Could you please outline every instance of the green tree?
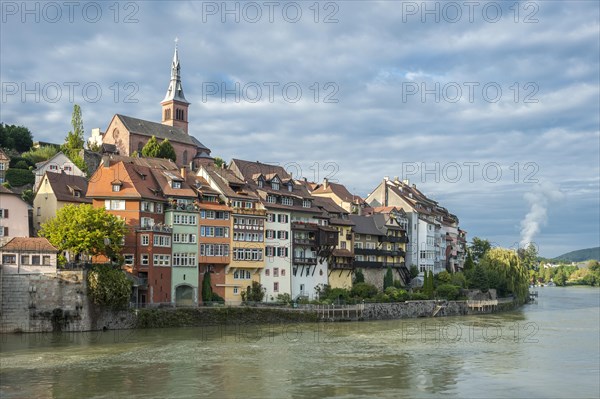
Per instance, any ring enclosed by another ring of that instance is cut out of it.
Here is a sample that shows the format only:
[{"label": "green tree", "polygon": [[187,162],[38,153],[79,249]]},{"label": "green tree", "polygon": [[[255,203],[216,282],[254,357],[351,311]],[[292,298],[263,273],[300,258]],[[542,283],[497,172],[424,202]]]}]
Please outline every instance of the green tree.
[{"label": "green tree", "polygon": [[96,208],[88,204],[77,205],[69,204],[57,211],[56,216],[42,225],[39,235],[46,238],[61,251],[66,251],[74,255],[103,255],[109,258],[113,258],[119,254],[122,248],[121,242],[127,231],[125,221],[109,213],[103,208]]},{"label": "green tree", "polygon": [[35,184],[35,176],[30,170],[11,168],[6,171],[5,176],[7,182],[10,183],[11,187],[20,187],[24,186],[28,184]]},{"label": "green tree", "polygon": [[[92,151],[93,152],[100,152],[101,150],[101,145],[95,142],[93,142],[90,140],[89,139],[86,143],[88,150]],[[134,153],[137,154],[137,153],[138,152]]]},{"label": "green tree", "polygon": [[470,249],[471,253],[474,263],[478,263],[491,248],[491,244],[488,240],[479,238],[475,236],[472,240],[472,244]]},{"label": "green tree", "polygon": [[214,159],[214,163],[216,167],[221,168],[222,168],[225,163],[225,162],[222,158],[218,157],[215,157]]},{"label": "green tree", "polygon": [[71,122],[72,130],[68,132],[67,136],[63,145],[63,152],[68,155],[72,152],[77,152],[84,148],[84,131],[82,115],[80,106],[74,103]]},{"label": "green tree", "polygon": [[252,281],[252,285],[247,287],[247,291],[242,291],[242,300],[245,302],[261,302],[265,295],[265,289],[260,283],[256,281]]},{"label": "green tree", "polygon": [[98,305],[109,307],[113,309],[125,309],[130,299],[132,283],[126,276],[124,271],[114,268],[109,265],[94,265],[87,276],[87,283],[88,294],[93,302]]},{"label": "green tree", "polygon": [[383,290],[384,290],[389,287],[393,287],[394,283],[393,272],[391,267],[389,265],[386,272],[386,273],[384,276],[383,286]]},{"label": "green tree", "polygon": [[158,157],[160,158],[167,159],[171,159],[174,163],[176,160],[176,154],[174,149],[172,145],[169,141],[168,139],[165,139],[160,143],[159,148],[159,153]]},{"label": "green tree", "polygon": [[451,282],[452,278],[451,274],[448,271],[444,270],[442,271],[436,275],[437,279],[437,282],[440,284],[448,284]]},{"label": "green tree", "polygon": [[353,284],[362,283],[366,282],[365,281],[365,278],[363,273],[361,269],[356,269],[354,273],[354,275]]},{"label": "green tree", "polygon": [[366,299],[374,297],[377,293],[378,289],[374,285],[363,282],[359,282],[354,284],[351,290],[352,297]]},{"label": "green tree", "polygon": [[482,260],[481,263],[484,268],[490,270],[496,274],[495,278],[499,281],[500,288],[505,287],[507,291],[513,293],[520,302],[524,302],[528,298],[529,282],[529,275],[527,270],[521,262],[516,252],[508,249],[500,248],[493,248],[488,251]]},{"label": "green tree", "polygon": [[33,149],[29,151],[22,154],[22,157],[29,160],[31,164],[35,164],[39,162],[47,161],[48,160],[58,153],[59,150],[54,146],[40,146],[39,148]]},{"label": "green tree", "polygon": [[419,274],[419,270],[417,266],[413,265],[411,265],[410,268],[410,273],[411,279],[412,279],[416,278]]},{"label": "green tree", "polygon": [[536,248],[534,244],[530,243],[526,248],[520,248],[517,252],[522,263],[525,268],[529,270],[533,269],[537,269],[538,264],[537,259],[538,253]]},{"label": "green tree", "polygon": [[26,189],[28,190],[24,190],[21,195],[21,198],[30,205],[33,205],[33,201],[35,196],[35,193],[30,189]]},{"label": "green tree", "polygon": [[203,278],[202,287],[202,300],[204,303],[212,301],[213,293],[211,285],[211,279],[210,272],[206,271]]},{"label": "green tree", "polygon": [[28,128],[21,126],[0,124],[0,146],[8,149],[12,149],[20,153],[29,151],[33,144],[32,135]]},{"label": "green tree", "polygon": [[160,145],[157,140],[155,136],[152,136],[144,146],[142,149],[142,156],[147,157],[157,158],[160,154]]},{"label": "green tree", "polygon": [[483,265],[478,264],[474,268],[470,274],[470,279],[468,280],[468,284],[470,288],[479,289],[485,293],[489,289],[489,285],[488,276],[486,270]]},{"label": "green tree", "polygon": [[465,271],[472,270],[474,267],[474,262],[471,250],[467,249],[467,256],[465,261],[464,266]]}]

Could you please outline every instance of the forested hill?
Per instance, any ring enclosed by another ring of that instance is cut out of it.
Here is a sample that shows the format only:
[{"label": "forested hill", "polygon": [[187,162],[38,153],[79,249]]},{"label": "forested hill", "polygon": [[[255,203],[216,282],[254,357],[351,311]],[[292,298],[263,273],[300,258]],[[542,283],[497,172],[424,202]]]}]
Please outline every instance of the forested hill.
[{"label": "forested hill", "polygon": [[593,259],[600,260],[600,247],[596,247],[594,248],[590,248],[573,251],[564,254],[554,258],[553,261],[574,262],[580,262]]}]

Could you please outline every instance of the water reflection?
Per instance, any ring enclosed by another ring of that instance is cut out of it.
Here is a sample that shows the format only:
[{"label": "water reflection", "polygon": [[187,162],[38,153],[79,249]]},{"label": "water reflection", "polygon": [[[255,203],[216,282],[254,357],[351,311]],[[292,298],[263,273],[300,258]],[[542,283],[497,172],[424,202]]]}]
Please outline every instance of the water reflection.
[{"label": "water reflection", "polygon": [[360,323],[239,326],[235,325],[198,328],[95,332],[89,333],[10,335],[1,337],[0,380],[0,397],[31,397],[49,398],[70,397],[235,397],[311,398],[316,397],[516,397],[597,397],[600,383],[599,289],[556,288],[541,291],[537,305],[530,305],[518,311],[493,315],[429,319],[415,319]]}]

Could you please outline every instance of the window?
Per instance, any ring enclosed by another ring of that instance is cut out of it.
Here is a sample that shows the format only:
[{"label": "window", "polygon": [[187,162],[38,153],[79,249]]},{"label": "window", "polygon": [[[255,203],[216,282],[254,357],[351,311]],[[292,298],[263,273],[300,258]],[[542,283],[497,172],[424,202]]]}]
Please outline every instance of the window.
[{"label": "window", "polygon": [[3,255],[2,260],[4,264],[16,264],[16,255],[8,254],[10,255]]},{"label": "window", "polygon": [[376,256],[374,255],[369,255],[368,257],[368,261],[373,262],[377,261],[376,260]]},{"label": "window", "polygon": [[9,210],[7,209],[0,209],[0,218],[8,218],[9,212]]},{"label": "window", "polygon": [[266,230],[265,235],[267,239],[274,239],[275,237],[275,231],[273,230]]},{"label": "window", "polygon": [[245,202],[245,208],[248,209],[252,209],[253,207],[253,203],[251,202]]},{"label": "window", "polygon": [[311,201],[309,200],[303,200],[303,207],[306,208],[310,208],[311,206]]},{"label": "window", "polygon": [[50,266],[51,264],[51,257],[48,255],[43,255],[42,258],[42,265],[46,266]]},{"label": "window", "polygon": [[171,238],[170,236],[160,235],[154,235],[153,241],[153,245],[159,247],[170,247],[171,245]]},{"label": "window", "polygon": [[354,248],[357,249],[362,249],[363,247],[363,243],[361,242],[355,242],[354,244]]},{"label": "window", "polygon": [[143,266],[147,266],[149,263],[149,255],[147,254],[142,254],[141,257],[141,265]]},{"label": "window", "polygon": [[163,213],[163,205],[161,203],[157,203],[156,206],[156,213]]},{"label": "window", "polygon": [[0,164],[0,171],[3,170],[5,170],[5,163],[3,162],[1,163]]},{"label": "window", "polygon": [[229,236],[229,228],[227,227],[217,227],[205,226],[201,226],[201,230],[200,228],[202,238],[203,237],[223,237],[228,238]]},{"label": "window", "polygon": [[229,256],[229,244],[200,244],[200,256],[217,256],[221,257],[225,256]]},{"label": "window", "polygon": [[273,271],[273,277],[279,277],[279,268],[274,268]]},{"label": "window", "polygon": [[290,183],[288,183],[287,187],[289,192],[292,192],[293,190],[293,185],[290,181]]},{"label": "window", "polygon": [[372,237],[371,235],[366,235],[366,240],[369,241],[373,238]]},{"label": "window", "polygon": [[251,274],[249,271],[245,270],[236,270],[234,273],[234,279],[251,279]]},{"label": "window", "polygon": [[271,184],[271,188],[274,190],[279,190],[280,188],[280,184],[277,182],[272,182]]},{"label": "window", "polygon": [[278,292],[279,290],[279,284],[278,282],[274,282],[274,287],[273,285],[274,289],[273,287],[274,292]]},{"label": "window", "polygon": [[259,179],[258,182],[258,187],[261,188],[264,186],[264,183],[262,179]]},{"label": "window", "polygon": [[289,219],[288,215],[282,214],[278,214],[277,217],[279,223],[288,223]]},{"label": "window", "polygon": [[276,215],[271,213],[268,213],[267,216],[267,222],[275,222],[276,220]]},{"label": "window", "polygon": [[113,184],[112,187],[112,191],[115,192],[119,192],[121,188],[121,185],[119,184]]},{"label": "window", "polygon": [[154,224],[154,219],[146,217],[142,217],[140,220],[140,224],[142,228],[149,228],[153,226]]},{"label": "window", "polygon": [[170,266],[170,255],[162,255],[156,254],[154,255],[153,256],[153,262],[154,266]]},{"label": "window", "polygon": [[156,205],[152,202],[142,201],[141,206],[141,211],[146,212],[154,212],[155,206]]},{"label": "window", "polygon": [[346,241],[341,241],[341,249],[346,249]]},{"label": "window", "polygon": [[105,200],[105,209],[110,210],[125,210],[125,200]]},{"label": "window", "polygon": [[134,263],[134,255],[132,254],[125,254],[124,257],[124,264],[128,266],[132,266]]},{"label": "window", "polygon": [[181,214],[177,213],[173,215],[173,224],[188,225],[196,225],[197,223],[197,219],[196,215]]},{"label": "window", "polygon": [[286,239],[286,241],[289,237],[289,233],[288,231],[280,230],[278,231],[277,232],[277,238],[280,239]]},{"label": "window", "polygon": [[180,189],[181,187],[181,182],[177,181],[172,181],[172,188],[175,189]]},{"label": "window", "polygon": [[197,262],[196,261],[196,254],[194,253],[174,253],[173,256],[173,266],[196,266]]},{"label": "window", "polygon": [[231,202],[233,203],[232,204],[234,208],[242,208],[243,206],[243,201],[235,200]]},{"label": "window", "polygon": [[282,204],[285,205],[293,205],[293,199],[288,197],[282,197]]},{"label": "window", "polygon": [[64,166],[64,170],[68,172],[72,171],[72,167],[70,166]]},{"label": "window", "polygon": [[265,276],[270,276],[270,270],[269,269],[265,269]]},{"label": "window", "polygon": [[41,216],[41,207],[37,207],[37,216]]},{"label": "window", "polygon": [[173,241],[174,243],[195,244],[196,242],[196,236],[195,234],[187,233],[175,233],[173,236]]},{"label": "window", "polygon": [[355,234],[355,239],[357,240],[361,239],[361,238],[360,234]]},{"label": "window", "polygon": [[234,295],[238,295],[239,291],[238,287],[234,287],[233,289],[233,293]]},{"label": "window", "polygon": [[250,261],[259,261],[263,259],[263,253],[262,249],[254,248],[255,249],[249,248],[233,248],[233,260]]},{"label": "window", "polygon": [[58,170],[58,166],[54,164],[50,165],[49,166],[49,170]]},{"label": "window", "polygon": [[288,257],[288,247],[277,247],[277,256],[280,257]]},{"label": "window", "polygon": [[275,252],[275,248],[272,246],[266,246],[265,249],[265,256],[272,257],[274,256]]},{"label": "window", "polygon": [[272,195],[268,195],[267,198],[267,202],[270,203],[276,203],[276,197]]},{"label": "window", "polygon": [[286,275],[285,269],[281,269],[281,275],[282,277]]},{"label": "window", "polygon": [[28,265],[30,264],[29,259],[29,255],[21,255],[21,264]]}]

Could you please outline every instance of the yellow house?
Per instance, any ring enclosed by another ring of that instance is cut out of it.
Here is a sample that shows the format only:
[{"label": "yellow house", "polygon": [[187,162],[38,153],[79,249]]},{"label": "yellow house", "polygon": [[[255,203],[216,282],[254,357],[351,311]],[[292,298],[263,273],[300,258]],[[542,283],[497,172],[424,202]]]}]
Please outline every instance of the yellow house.
[{"label": "yellow house", "polygon": [[57,173],[46,171],[35,194],[33,206],[33,214],[34,230],[37,234],[41,225],[51,218],[55,217],[58,210],[68,204],[91,204],[92,200],[86,197],[88,183],[84,176],[71,175],[64,172]]}]

